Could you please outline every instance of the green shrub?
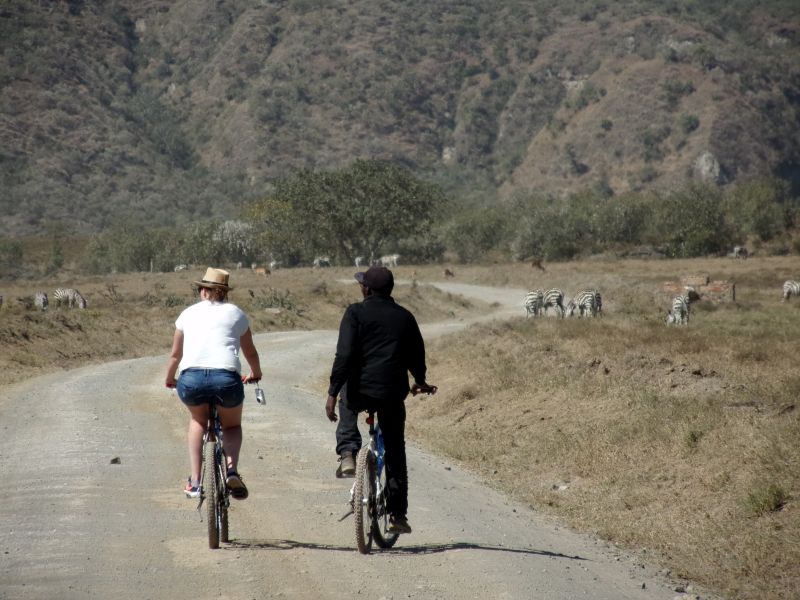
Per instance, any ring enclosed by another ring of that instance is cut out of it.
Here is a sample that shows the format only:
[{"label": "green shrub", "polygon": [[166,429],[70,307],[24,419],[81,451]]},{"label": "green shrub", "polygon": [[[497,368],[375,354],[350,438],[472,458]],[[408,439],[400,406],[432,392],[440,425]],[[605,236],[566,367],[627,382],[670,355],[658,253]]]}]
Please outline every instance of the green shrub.
[{"label": "green shrub", "polygon": [[775,512],[781,509],[788,499],[788,495],[783,488],[775,484],[770,484],[758,488],[749,493],[743,502],[745,508],[752,516],[760,516],[771,512]]}]

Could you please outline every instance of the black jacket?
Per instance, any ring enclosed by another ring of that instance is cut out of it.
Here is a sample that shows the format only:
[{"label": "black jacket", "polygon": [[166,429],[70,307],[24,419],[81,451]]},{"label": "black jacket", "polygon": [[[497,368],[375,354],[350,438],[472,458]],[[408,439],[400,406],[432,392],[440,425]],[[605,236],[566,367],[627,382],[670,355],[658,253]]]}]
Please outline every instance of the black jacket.
[{"label": "black jacket", "polygon": [[346,310],[341,322],[335,358],[330,379],[329,395],[336,396],[347,383],[346,397],[351,408],[358,410],[366,408],[363,397],[386,401],[402,401],[409,393],[408,372],[412,373],[415,383],[424,384],[426,379],[425,347],[417,322],[412,314],[389,297],[370,295],[361,302],[350,305]]}]

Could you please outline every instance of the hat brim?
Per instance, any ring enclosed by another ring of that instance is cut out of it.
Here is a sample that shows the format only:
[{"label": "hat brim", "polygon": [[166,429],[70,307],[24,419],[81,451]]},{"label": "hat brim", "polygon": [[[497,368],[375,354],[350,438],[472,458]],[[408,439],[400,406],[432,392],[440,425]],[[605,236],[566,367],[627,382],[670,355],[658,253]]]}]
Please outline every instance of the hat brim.
[{"label": "hat brim", "polygon": [[202,281],[196,281],[192,283],[199,288],[211,288],[228,290],[229,291],[233,289],[232,287],[222,284],[214,282]]}]

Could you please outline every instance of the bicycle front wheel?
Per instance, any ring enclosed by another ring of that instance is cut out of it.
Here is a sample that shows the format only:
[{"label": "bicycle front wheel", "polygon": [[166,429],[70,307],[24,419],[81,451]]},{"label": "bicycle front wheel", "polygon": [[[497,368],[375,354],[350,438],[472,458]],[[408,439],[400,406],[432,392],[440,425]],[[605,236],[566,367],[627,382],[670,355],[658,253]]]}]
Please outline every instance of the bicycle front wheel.
[{"label": "bicycle front wheel", "polygon": [[372,542],[372,529],[371,508],[375,503],[374,474],[374,458],[368,447],[364,446],[358,453],[356,463],[356,474],[354,486],[353,505],[356,544],[360,553],[365,554],[370,553]]},{"label": "bicycle front wheel", "polygon": [[219,471],[216,463],[215,448],[215,442],[206,442],[203,449],[204,463],[204,479],[202,482],[202,489],[206,504],[208,537],[209,549],[218,549],[220,540],[219,521]]}]

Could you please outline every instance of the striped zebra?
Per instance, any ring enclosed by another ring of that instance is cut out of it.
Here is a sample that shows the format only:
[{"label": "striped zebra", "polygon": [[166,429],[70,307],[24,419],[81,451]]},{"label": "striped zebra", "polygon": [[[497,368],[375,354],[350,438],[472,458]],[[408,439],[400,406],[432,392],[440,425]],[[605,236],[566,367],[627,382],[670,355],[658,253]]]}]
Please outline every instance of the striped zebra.
[{"label": "striped zebra", "polygon": [[325,256],[317,256],[313,262],[313,268],[322,268],[331,267],[331,261],[329,257]]},{"label": "striped zebra", "polygon": [[565,310],[568,317],[574,316],[576,309],[580,316],[589,315],[593,317],[597,316],[598,311],[597,302],[597,298],[598,294],[596,290],[584,290],[577,293],[574,298],[569,301]]},{"label": "striped zebra", "polygon": [[792,280],[787,280],[783,285],[783,301],[789,300],[791,296],[795,296],[800,297],[800,282]]},{"label": "striped zebra", "polygon": [[87,303],[85,299],[78,290],[69,288],[57,288],[53,294],[53,299],[56,305],[60,307],[62,303],[66,303],[68,307],[78,306],[79,308],[84,309],[87,307]]},{"label": "striped zebra", "polygon": [[674,298],[672,304],[672,309],[668,312],[666,321],[667,325],[674,324],[688,324],[689,321],[690,307],[691,302],[689,294],[682,294]]},{"label": "striped zebra", "polygon": [[540,314],[542,308],[543,298],[544,294],[542,290],[534,290],[525,295],[523,305],[526,310],[526,316],[529,317],[531,316],[536,317]]},{"label": "striped zebra", "polygon": [[34,305],[38,308],[43,311],[47,309],[49,303],[47,293],[39,291],[35,293],[34,300]]},{"label": "striped zebra", "polygon": [[552,288],[543,293],[542,308],[545,315],[547,314],[547,309],[551,307],[555,308],[563,319],[565,314],[565,310],[563,302],[564,298],[564,295],[562,291],[556,288]]}]

